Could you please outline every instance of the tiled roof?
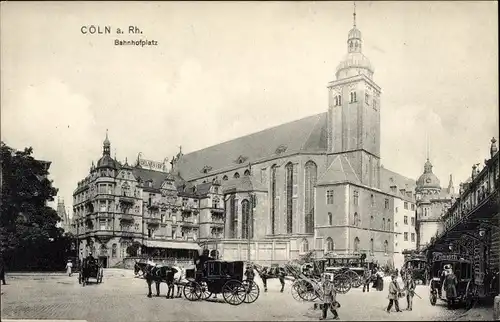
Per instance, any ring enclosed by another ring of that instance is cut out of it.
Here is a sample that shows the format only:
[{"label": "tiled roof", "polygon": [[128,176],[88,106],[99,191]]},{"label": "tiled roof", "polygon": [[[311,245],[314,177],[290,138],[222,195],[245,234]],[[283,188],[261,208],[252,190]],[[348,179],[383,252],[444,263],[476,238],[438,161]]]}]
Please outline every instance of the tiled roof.
[{"label": "tiled roof", "polygon": [[381,166],[380,171],[380,189],[386,193],[395,194],[391,190],[390,186],[396,186],[397,188],[396,194],[400,196],[400,189],[404,189],[413,193],[415,191],[416,183],[414,179],[409,178],[397,173],[387,169]]},{"label": "tiled roof", "polygon": [[325,152],[327,148],[327,120],[326,113],[322,113],[287,123],[216,145],[200,150],[183,155],[178,163],[177,168],[181,175],[187,180],[192,180],[204,175],[202,171],[206,166],[211,168],[209,174],[219,170],[230,169],[239,165],[235,161],[242,155],[245,164],[249,162],[255,162],[276,155],[277,149],[281,146],[287,149],[283,152],[287,154],[295,152],[306,151],[310,152],[315,151]]},{"label": "tiled roof", "polygon": [[345,182],[356,183],[360,184],[361,182],[355,172],[348,160],[344,155],[340,155],[335,157],[335,158],[325,172],[322,177],[319,178],[317,184],[322,185],[338,183]]},{"label": "tiled roof", "polygon": [[223,181],[222,186],[224,192],[230,191],[239,192],[255,191],[266,192],[268,191],[267,187],[259,181],[248,176],[243,176],[237,179],[232,179],[227,181]]}]

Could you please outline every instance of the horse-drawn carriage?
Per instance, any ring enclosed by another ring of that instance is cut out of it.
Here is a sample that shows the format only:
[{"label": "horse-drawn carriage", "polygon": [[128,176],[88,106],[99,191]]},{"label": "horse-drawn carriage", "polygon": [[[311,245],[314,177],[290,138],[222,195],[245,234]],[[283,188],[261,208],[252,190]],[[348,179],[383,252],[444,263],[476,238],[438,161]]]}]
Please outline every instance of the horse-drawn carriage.
[{"label": "horse-drawn carriage", "polygon": [[351,280],[351,287],[357,288],[364,284],[364,280],[368,269],[365,260],[367,255],[363,254],[339,255],[329,253],[325,255],[325,271],[340,275],[345,275],[349,276]]},{"label": "horse-drawn carriage", "polygon": [[[464,304],[467,309],[471,308],[477,296],[476,293],[476,287],[473,278],[473,269],[471,261],[458,254],[445,254],[435,252],[433,256],[430,269],[430,302],[432,306],[436,305],[437,299],[447,302],[450,307],[455,303],[459,303]],[[444,286],[445,282],[445,274],[442,273],[445,271],[445,266],[450,267],[456,278],[457,283],[455,287],[457,293],[451,295],[446,293]]]},{"label": "horse-drawn carriage", "polygon": [[428,265],[426,255],[409,254],[405,256],[405,260],[403,266],[402,278],[405,279],[407,274],[411,274],[414,281],[421,281],[423,285],[426,285],[428,281]]},{"label": "horse-drawn carriage", "polygon": [[234,305],[239,305],[244,302],[249,303],[255,302],[259,296],[260,292],[258,285],[254,282],[243,280],[244,272],[244,261],[233,261],[207,260],[203,265],[201,269],[190,269],[186,270],[186,278],[188,281],[184,288],[184,295],[189,301],[203,300],[208,299],[213,294],[222,294],[225,302]]},{"label": "horse-drawn carriage", "polygon": [[89,283],[89,278],[94,278],[98,284],[102,283],[103,277],[103,268],[97,261],[87,258],[82,261],[81,269],[79,271],[78,279],[80,284],[84,286]]}]

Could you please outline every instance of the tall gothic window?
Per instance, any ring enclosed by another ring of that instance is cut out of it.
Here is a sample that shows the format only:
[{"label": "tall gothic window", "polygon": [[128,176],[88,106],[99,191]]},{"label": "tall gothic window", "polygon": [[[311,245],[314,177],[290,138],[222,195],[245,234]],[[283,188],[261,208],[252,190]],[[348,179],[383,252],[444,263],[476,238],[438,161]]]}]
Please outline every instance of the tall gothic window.
[{"label": "tall gothic window", "polygon": [[333,216],[331,212],[328,212],[328,223],[330,226],[333,225]]},{"label": "tall gothic window", "polygon": [[286,172],[286,215],[287,213],[286,220],[286,225],[287,233],[289,234],[293,232],[293,190],[295,182],[294,181],[294,166],[292,163],[288,163],[285,168]]},{"label": "tall gothic window", "polygon": [[317,167],[315,163],[309,160],[305,165],[305,233],[313,233],[314,229],[314,188],[316,184],[317,178]]},{"label": "tall gothic window", "polygon": [[370,254],[373,255],[374,253],[374,240],[375,239],[371,238],[370,243]]},{"label": "tall gothic window", "polygon": [[391,221],[389,218],[387,221],[387,230],[391,231],[392,230],[391,227]]},{"label": "tall gothic window", "polygon": [[354,191],[353,194],[353,203],[354,205],[358,205],[359,203],[359,193],[358,191]]},{"label": "tall gothic window", "polygon": [[355,212],[354,215],[354,226],[358,227],[360,223],[359,216],[357,212]]},{"label": "tall gothic window", "polygon": [[383,218],[382,221],[382,230],[385,230],[386,229],[386,225],[385,218]]},{"label": "tall gothic window", "polygon": [[333,241],[331,237],[328,237],[326,240],[326,251],[328,252],[330,252],[334,251],[334,245]]},{"label": "tall gothic window", "polygon": [[354,240],[354,251],[357,252],[359,251],[359,245],[360,241],[358,237],[357,236]]},{"label": "tall gothic window", "polygon": [[237,213],[238,209],[238,201],[235,196],[236,195],[232,195],[230,199],[230,219],[229,226],[230,234],[229,238],[237,238],[238,217]]},{"label": "tall gothic window", "polygon": [[384,252],[387,256],[388,252],[388,242],[386,239],[384,242]]},{"label": "tall gothic window", "polygon": [[250,221],[249,223],[250,217],[250,205],[249,201],[245,199],[245,200],[242,201],[242,239],[247,239],[249,235]]},{"label": "tall gothic window", "polygon": [[271,176],[270,180],[271,190],[271,234],[275,234],[276,230],[275,231],[276,225],[275,223],[276,219],[276,194],[277,196],[276,189],[276,175],[277,167],[278,166],[274,165],[271,168]]}]

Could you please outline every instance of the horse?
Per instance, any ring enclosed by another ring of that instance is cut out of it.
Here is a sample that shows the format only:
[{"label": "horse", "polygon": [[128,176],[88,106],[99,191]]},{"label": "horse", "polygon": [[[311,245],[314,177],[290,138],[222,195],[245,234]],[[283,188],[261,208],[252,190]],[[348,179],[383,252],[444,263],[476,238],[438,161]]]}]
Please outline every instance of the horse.
[{"label": "horse", "polygon": [[101,266],[94,260],[88,259],[90,258],[85,258],[82,260],[81,269],[81,276],[80,274],[81,279],[80,281],[83,285],[84,286],[88,283],[92,268],[93,269],[95,269],[99,270]]},{"label": "horse", "polygon": [[281,291],[282,292],[283,291],[284,283],[285,283],[284,279],[288,274],[287,270],[286,269],[284,270],[285,274],[280,274],[280,268],[278,267],[270,267],[272,268],[262,266],[258,264],[252,264],[255,269],[262,280],[264,285],[264,292],[267,292],[267,280],[272,279],[279,279],[282,286]]},{"label": "horse", "polygon": [[135,275],[139,275],[139,272],[142,272],[142,276],[144,277],[148,285],[148,293],[147,297],[152,298],[152,293],[151,286],[154,281],[156,285],[157,296],[160,296],[160,284],[163,282],[168,285],[168,289],[166,298],[174,298],[174,286],[177,285],[177,297],[181,297],[182,275],[182,270],[178,268],[174,267],[166,266],[154,266],[147,263],[140,262],[136,262],[134,266],[134,271]]}]

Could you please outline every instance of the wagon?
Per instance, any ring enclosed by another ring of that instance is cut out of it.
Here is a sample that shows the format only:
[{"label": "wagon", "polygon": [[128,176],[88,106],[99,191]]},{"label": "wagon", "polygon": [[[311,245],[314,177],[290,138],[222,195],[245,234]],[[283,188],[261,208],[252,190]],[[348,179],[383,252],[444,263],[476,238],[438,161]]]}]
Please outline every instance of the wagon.
[{"label": "wagon", "polygon": [[243,280],[244,272],[244,261],[232,261],[210,260],[205,262],[201,270],[192,269],[186,271],[186,278],[188,282],[184,289],[184,295],[189,301],[203,300],[208,299],[213,294],[222,294],[225,302],[234,305],[239,305],[242,303],[252,303],[256,301],[259,296],[260,292],[258,285],[254,282]]},{"label": "wagon", "polygon": [[80,285],[81,283],[83,287],[84,286],[89,283],[89,278],[94,278],[98,284],[102,283],[103,277],[103,270],[102,266],[95,262],[87,262],[85,259],[84,261],[81,268],[79,272],[78,279]]},{"label": "wagon", "polygon": [[[424,256],[413,256],[408,256],[405,260],[404,265],[403,263],[403,268],[405,272],[411,272],[412,279],[416,281],[420,280],[424,286],[428,283],[427,260]],[[401,276],[404,278],[407,276]]]},{"label": "wagon", "polygon": [[[446,302],[451,306],[456,303],[464,304],[467,309],[471,308],[477,297],[476,292],[476,287],[472,277],[472,264],[470,260],[464,258],[459,254],[447,254],[435,253],[432,260],[430,274],[431,278],[430,285],[430,290],[429,299],[432,306],[436,305],[437,299]],[[457,296],[453,298],[447,298],[443,289],[444,279],[442,278],[442,274],[445,265],[451,265],[453,271],[457,278],[456,294]]]}]

